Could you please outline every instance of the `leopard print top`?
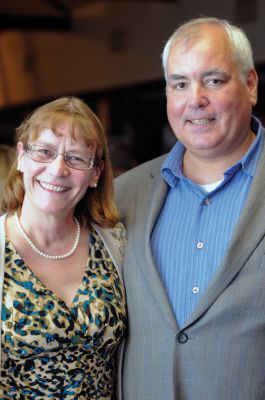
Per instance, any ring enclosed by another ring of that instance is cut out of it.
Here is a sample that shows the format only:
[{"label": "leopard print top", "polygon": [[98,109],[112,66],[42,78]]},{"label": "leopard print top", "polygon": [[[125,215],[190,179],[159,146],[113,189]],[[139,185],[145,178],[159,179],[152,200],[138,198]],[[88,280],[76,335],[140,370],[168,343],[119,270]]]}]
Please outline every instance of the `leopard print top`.
[{"label": "leopard print top", "polygon": [[2,320],[2,346],[3,362],[0,392],[0,399],[24,399],[28,400],[67,399],[91,400],[96,399],[109,400],[114,398],[116,352],[126,330],[127,320],[125,299],[118,274],[109,255],[96,231],[92,230],[90,237],[90,255],[84,277],[70,308],[39,280],[23,261],[10,242],[6,241],[5,275],[4,282]]}]

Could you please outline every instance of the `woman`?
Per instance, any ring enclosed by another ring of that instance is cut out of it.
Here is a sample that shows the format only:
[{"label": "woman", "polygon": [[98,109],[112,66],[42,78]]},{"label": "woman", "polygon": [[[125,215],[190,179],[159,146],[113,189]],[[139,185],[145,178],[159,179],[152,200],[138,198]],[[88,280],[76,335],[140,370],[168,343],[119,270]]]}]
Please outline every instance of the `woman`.
[{"label": "woman", "polygon": [[18,157],[9,177],[3,202],[2,233],[1,237],[2,259],[1,265],[3,285],[2,289],[1,354],[1,378],[0,399],[115,399],[115,380],[117,351],[126,330],[126,311],[124,289],[118,269],[124,242],[124,228],[119,222],[112,196],[112,176],[105,135],[98,119],[88,107],[79,99],[71,97],[58,99],[39,108],[17,129],[17,143]]}]

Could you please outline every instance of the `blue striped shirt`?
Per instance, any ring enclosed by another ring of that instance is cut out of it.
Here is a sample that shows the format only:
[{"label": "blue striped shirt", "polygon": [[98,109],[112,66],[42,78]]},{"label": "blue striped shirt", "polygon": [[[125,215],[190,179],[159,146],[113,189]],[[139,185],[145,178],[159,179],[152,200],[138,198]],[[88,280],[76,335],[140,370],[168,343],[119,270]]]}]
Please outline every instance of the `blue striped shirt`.
[{"label": "blue striped shirt", "polygon": [[236,223],[246,200],[256,169],[263,143],[264,130],[259,121],[253,117],[252,122],[252,129],[256,134],[256,139],[241,160],[228,169],[224,174],[224,179],[215,189],[208,193],[199,186],[184,176],[181,169],[184,150],[182,143],[177,142],[166,159],[162,168],[162,175],[169,186],[168,194],[152,233],[151,242],[152,249],[158,270],[170,301],[180,328],[191,314],[215,274],[218,267],[222,261]]}]

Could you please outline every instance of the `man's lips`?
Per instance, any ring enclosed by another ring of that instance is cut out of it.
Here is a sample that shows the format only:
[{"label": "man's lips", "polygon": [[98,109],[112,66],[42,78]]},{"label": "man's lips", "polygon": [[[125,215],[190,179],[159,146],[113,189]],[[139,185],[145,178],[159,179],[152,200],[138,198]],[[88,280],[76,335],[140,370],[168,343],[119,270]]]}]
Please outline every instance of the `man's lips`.
[{"label": "man's lips", "polygon": [[206,125],[211,123],[216,119],[214,118],[198,118],[194,119],[188,119],[185,121],[194,125]]}]

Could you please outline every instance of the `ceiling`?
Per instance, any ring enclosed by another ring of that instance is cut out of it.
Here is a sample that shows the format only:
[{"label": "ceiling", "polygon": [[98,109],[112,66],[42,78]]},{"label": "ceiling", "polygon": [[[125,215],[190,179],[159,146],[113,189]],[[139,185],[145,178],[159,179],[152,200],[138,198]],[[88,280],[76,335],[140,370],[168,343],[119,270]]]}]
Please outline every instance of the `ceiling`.
[{"label": "ceiling", "polygon": [[[18,0],[0,0],[0,30],[16,29],[31,30],[70,30],[72,26],[72,21],[74,14],[84,7],[91,9],[92,10],[100,5],[120,2],[115,0],[28,0],[24,1]],[[178,0],[133,0],[133,2],[144,3],[173,3]],[[132,4],[132,1],[123,0],[119,3],[123,4],[127,2]]]}]

